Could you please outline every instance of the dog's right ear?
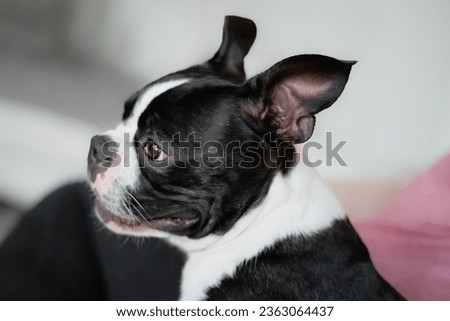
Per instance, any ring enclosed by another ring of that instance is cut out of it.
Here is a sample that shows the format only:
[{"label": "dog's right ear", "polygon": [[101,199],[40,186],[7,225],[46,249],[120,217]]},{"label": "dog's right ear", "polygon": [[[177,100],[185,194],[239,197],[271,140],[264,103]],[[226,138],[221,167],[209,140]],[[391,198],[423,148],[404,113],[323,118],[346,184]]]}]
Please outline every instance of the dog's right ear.
[{"label": "dog's right ear", "polygon": [[256,37],[256,24],[251,20],[236,16],[226,16],[224,22],[222,40],[220,47],[213,57],[205,64],[209,64],[221,77],[239,84],[243,83],[246,79],[244,68],[244,59],[254,42]]}]

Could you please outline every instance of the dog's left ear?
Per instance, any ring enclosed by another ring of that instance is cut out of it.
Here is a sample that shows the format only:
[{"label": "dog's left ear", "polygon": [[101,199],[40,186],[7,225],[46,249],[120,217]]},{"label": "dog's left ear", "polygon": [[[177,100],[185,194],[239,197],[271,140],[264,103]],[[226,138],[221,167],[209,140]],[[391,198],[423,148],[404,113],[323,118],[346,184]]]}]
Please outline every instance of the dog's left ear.
[{"label": "dog's left ear", "polygon": [[254,42],[256,37],[256,24],[251,20],[236,16],[226,16],[224,22],[222,40],[220,47],[213,57],[213,58],[206,62],[224,78],[239,84],[243,83],[246,79],[244,68],[244,59]]},{"label": "dog's left ear", "polygon": [[342,61],[329,57],[318,55],[300,55],[288,58],[280,62],[261,74],[249,80],[244,86],[248,94],[241,104],[242,108],[253,120],[261,133],[271,132],[275,135],[276,139],[296,143],[302,143],[309,139],[312,135],[315,123],[315,114],[331,106],[341,94],[347,82],[351,68],[355,61]]}]

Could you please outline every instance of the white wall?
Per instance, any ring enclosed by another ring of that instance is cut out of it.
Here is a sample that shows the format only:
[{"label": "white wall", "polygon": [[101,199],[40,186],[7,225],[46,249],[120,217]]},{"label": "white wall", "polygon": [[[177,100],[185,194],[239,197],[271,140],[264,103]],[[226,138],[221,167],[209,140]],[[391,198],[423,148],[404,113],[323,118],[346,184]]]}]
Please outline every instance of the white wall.
[{"label": "white wall", "polygon": [[[420,170],[450,150],[450,63],[450,1],[390,1],[320,1],[278,0],[274,1],[210,0],[170,1],[107,0],[99,1],[81,1],[78,8],[79,19],[75,19],[74,32],[77,46],[106,64],[113,64],[125,72],[148,81],[167,73],[207,59],[213,54],[220,42],[223,16],[227,14],[241,15],[253,19],[258,27],[258,38],[246,61],[248,74],[252,76],[287,56],[303,53],[320,53],[343,59],[355,59],[360,62],[355,66],[344,94],[332,108],[319,116],[317,129],[313,139],[323,142],[326,131],[333,131],[335,140],[349,140],[341,152],[349,167],[319,168],[328,177],[349,178],[399,176]],[[106,9],[101,20],[91,14]]]}]

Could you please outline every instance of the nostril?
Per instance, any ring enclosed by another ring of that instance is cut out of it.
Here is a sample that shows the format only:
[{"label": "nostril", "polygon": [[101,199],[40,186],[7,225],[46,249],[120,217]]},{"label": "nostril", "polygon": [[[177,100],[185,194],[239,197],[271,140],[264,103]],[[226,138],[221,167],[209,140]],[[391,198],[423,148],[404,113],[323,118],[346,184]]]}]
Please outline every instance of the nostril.
[{"label": "nostril", "polygon": [[103,167],[107,167],[115,160],[116,148],[118,143],[114,142],[109,136],[103,135],[96,135],[91,140],[91,144],[89,156],[91,162],[98,165],[102,165]]}]

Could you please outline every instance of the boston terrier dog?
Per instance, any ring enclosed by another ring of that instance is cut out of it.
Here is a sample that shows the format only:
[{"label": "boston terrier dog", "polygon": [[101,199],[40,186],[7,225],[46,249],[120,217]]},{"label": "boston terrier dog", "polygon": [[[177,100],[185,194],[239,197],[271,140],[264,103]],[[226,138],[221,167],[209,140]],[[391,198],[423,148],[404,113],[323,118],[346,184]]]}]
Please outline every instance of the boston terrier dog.
[{"label": "boston terrier dog", "polygon": [[181,300],[393,300],[402,298],[375,270],[367,250],[332,194],[312,169],[304,164],[297,145],[309,140],[313,132],[317,113],[331,106],[342,93],[354,63],[320,55],[299,55],[282,60],[254,78],[246,80],[243,62],[256,37],[256,25],[249,19],[227,15],[224,23],[222,43],[213,57],[206,62],[165,76],[145,86],[126,100],[122,121],[116,128],[92,138],[88,159],[89,182],[96,197],[95,213],[108,229],[120,234],[163,238],[187,254],[181,282]]}]

